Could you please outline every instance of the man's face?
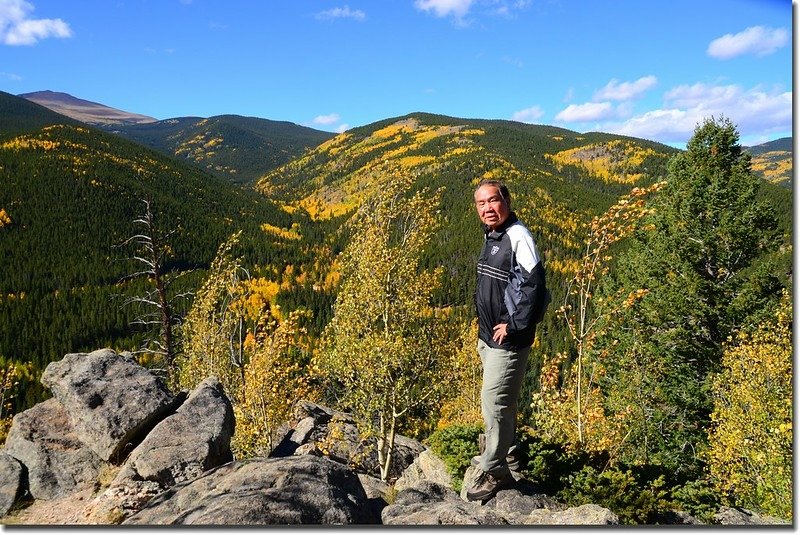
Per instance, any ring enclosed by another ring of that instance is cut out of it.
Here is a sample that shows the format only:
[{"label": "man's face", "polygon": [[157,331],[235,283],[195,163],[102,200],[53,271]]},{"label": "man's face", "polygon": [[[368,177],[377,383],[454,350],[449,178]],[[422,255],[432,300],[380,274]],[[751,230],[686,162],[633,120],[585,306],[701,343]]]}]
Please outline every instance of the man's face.
[{"label": "man's face", "polygon": [[481,221],[490,228],[493,229],[502,224],[508,217],[510,213],[510,206],[502,196],[498,187],[491,185],[484,185],[477,190],[474,195],[475,203]]}]

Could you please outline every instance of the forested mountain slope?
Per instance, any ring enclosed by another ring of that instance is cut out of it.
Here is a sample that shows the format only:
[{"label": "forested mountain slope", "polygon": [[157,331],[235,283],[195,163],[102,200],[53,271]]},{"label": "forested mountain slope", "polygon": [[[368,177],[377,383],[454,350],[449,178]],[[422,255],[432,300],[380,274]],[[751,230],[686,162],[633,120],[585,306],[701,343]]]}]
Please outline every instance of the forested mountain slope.
[{"label": "forested mountain slope", "polygon": [[752,156],[752,164],[754,172],[768,181],[788,188],[792,187],[793,179],[793,143],[792,138],[782,138],[770,142],[745,148]]},{"label": "forested mountain slope", "polygon": [[[480,178],[497,178],[508,182],[513,197],[512,206],[529,226],[545,256],[556,300],[561,297],[564,280],[583,247],[582,225],[602,212],[632,188],[664,179],[669,158],[677,150],[656,143],[600,133],[582,134],[555,127],[529,125],[516,122],[464,119],[418,113],[357,128],[337,136],[306,155],[263,176],[256,189],[294,210],[305,211],[330,233],[336,232],[341,220],[351,220],[338,235],[344,240],[349,232],[359,232],[357,210],[361,202],[395,173],[414,175],[417,187],[443,188],[443,203],[439,206],[441,223],[426,261],[431,265],[445,266],[446,271],[436,299],[440,306],[455,306],[470,315],[474,283],[474,261],[483,236],[473,205],[472,192]],[[545,337],[551,344],[563,344],[563,337]],[[554,329],[552,314],[544,329]]]},{"label": "forested mountain slope", "polygon": [[[157,228],[176,231],[170,243],[173,254],[167,268],[173,270],[204,269],[211,262],[219,244],[237,230],[244,229],[243,250],[249,263],[267,265],[293,257],[283,240],[274,239],[260,227],[268,223],[273,228],[289,227],[293,218],[260,195],[114,135],[78,124],[17,97],[1,94],[0,110],[11,110],[0,123],[4,125],[0,141],[0,254],[5,264],[0,272],[0,355],[7,359],[32,362],[39,368],[69,352],[112,346],[128,350],[136,349],[137,333],[128,325],[138,312],[122,307],[124,296],[143,293],[144,280],[119,281],[142,268],[129,260],[134,251],[119,245],[141,229],[133,223],[144,211],[143,198],[151,202]],[[187,286],[197,285],[201,273],[185,278]],[[37,396],[38,380],[26,394]],[[13,117],[13,128],[8,128],[6,118]]]},{"label": "forested mountain slope", "polygon": [[128,139],[163,152],[235,183],[249,185],[265,173],[300,156],[308,149],[315,147],[335,135],[288,122],[233,115],[221,115],[208,118],[192,117],[175,118],[146,124],[110,125],[107,129]]}]

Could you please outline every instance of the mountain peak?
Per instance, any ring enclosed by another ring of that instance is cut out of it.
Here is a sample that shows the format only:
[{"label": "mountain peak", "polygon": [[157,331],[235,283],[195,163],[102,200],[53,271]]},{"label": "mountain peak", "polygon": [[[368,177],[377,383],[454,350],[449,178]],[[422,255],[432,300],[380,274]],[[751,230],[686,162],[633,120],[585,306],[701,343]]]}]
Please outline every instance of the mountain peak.
[{"label": "mountain peak", "polygon": [[22,94],[18,96],[41,105],[61,114],[91,125],[112,125],[139,124],[155,122],[157,119],[147,116],[128,112],[78,98],[66,93],[46,90]]}]

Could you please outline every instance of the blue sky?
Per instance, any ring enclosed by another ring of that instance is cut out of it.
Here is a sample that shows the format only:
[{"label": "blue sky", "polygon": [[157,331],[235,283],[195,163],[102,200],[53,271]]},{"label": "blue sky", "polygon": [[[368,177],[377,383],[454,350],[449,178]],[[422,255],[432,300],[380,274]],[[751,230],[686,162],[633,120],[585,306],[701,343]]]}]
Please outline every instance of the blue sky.
[{"label": "blue sky", "polygon": [[622,133],[683,147],[697,124],[706,117],[724,115],[737,123],[743,144],[752,145],[792,134],[792,3],[788,0],[262,0],[0,0],[0,90],[15,94],[49,89],[158,119],[231,113],[296,123],[334,132],[417,111],[467,118],[504,119],[559,126],[580,132],[595,131]]}]

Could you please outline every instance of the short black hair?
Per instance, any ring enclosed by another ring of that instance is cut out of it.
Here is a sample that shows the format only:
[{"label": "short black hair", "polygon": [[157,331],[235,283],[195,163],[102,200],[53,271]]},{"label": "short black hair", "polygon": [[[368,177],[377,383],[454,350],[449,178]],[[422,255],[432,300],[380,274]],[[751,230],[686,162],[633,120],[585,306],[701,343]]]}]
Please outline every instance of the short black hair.
[{"label": "short black hair", "polygon": [[497,187],[503,199],[510,205],[511,200],[511,196],[507,186],[502,182],[498,180],[490,179],[485,179],[480,181],[475,190],[476,193],[481,187],[486,186],[492,186]]}]

